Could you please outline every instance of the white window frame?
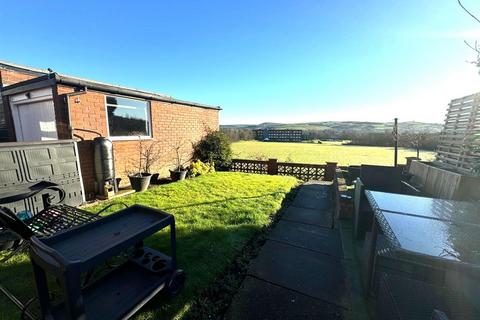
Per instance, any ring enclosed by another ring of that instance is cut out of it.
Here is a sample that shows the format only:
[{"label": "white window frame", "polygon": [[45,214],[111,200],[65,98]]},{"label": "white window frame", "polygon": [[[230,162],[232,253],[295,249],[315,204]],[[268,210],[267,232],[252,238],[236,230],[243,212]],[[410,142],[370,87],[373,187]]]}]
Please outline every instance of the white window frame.
[{"label": "white window frame", "polygon": [[145,140],[152,139],[153,135],[152,133],[151,110],[151,106],[150,101],[141,99],[137,99],[126,96],[116,95],[112,95],[104,95],[104,101],[106,117],[106,121],[108,136],[112,141],[117,140],[138,140],[139,136],[112,136],[110,133],[109,121],[108,116],[108,107],[111,106],[113,107],[118,106],[122,107],[131,108],[130,106],[120,105],[113,105],[107,103],[107,97],[117,97],[125,99],[141,101],[142,102],[146,102],[146,118],[148,122],[148,127],[149,135],[142,135],[139,139]]}]

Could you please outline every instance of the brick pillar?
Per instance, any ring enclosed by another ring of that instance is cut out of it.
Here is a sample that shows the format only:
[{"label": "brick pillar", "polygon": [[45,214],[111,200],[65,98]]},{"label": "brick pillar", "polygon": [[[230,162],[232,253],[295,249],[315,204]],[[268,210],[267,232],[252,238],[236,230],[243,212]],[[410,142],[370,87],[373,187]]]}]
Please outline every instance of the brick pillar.
[{"label": "brick pillar", "polygon": [[328,162],[326,163],[324,179],[326,181],[332,181],[334,180],[337,163],[335,162]]},{"label": "brick pillar", "polygon": [[277,159],[270,159],[268,160],[268,164],[267,173],[270,175],[277,175],[278,173],[278,164]]}]

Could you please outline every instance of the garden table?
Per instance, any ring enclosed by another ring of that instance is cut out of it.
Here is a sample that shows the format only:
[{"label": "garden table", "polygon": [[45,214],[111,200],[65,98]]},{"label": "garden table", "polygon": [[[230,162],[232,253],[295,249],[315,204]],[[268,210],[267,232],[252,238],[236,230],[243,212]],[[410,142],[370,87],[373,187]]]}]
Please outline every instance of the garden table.
[{"label": "garden table", "polygon": [[372,227],[372,239],[370,243],[367,276],[369,287],[372,283],[374,262],[375,257],[378,228],[382,230],[386,237],[388,246],[398,255],[406,258],[427,261],[433,264],[447,265],[454,262],[457,267],[475,268],[475,264],[480,266],[480,209],[473,203],[388,193],[366,190],[366,194],[374,213],[374,219]]},{"label": "garden table", "polygon": [[367,190],[366,195],[373,210],[396,213],[406,215],[412,215],[439,220],[463,223],[480,224],[480,204],[471,202],[448,200],[408,195],[383,192]]}]

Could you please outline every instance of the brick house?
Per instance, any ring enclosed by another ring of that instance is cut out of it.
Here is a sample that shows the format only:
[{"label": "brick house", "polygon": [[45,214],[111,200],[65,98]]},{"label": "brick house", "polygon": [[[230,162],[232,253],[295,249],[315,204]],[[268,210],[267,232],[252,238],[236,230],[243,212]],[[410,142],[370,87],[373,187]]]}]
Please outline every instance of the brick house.
[{"label": "brick house", "polygon": [[0,141],[34,141],[64,139],[77,139],[83,181],[86,196],[95,194],[95,178],[93,166],[92,138],[101,135],[112,140],[114,149],[116,176],[122,178],[121,186],[127,184],[126,171],[133,169],[138,149],[138,133],[146,143],[157,140],[161,158],[155,169],[163,175],[172,164],[173,158],[172,145],[182,142],[183,153],[191,154],[193,143],[201,139],[208,130],[219,130],[219,107],[181,100],[165,95],[63,75],[45,70],[27,67],[0,61],[0,93],[2,97],[0,101]]}]

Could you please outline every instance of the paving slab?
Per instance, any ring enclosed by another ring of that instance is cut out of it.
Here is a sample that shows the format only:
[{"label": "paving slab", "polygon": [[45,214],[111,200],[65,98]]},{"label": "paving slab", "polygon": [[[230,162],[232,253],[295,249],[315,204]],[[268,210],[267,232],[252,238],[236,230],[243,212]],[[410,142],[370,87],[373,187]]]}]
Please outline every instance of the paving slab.
[{"label": "paving slab", "polygon": [[288,221],[284,220],[280,220],[268,236],[268,239],[279,241],[296,246],[322,253],[328,254],[340,258],[342,257],[341,237],[338,230],[333,230],[328,228],[307,224]]},{"label": "paving slab", "polygon": [[312,209],[297,207],[292,205],[286,209],[284,213],[280,219],[285,220],[291,221],[308,224],[329,228],[331,227],[332,223],[332,216],[331,212],[327,212],[316,209]]},{"label": "paving slab", "polygon": [[332,207],[331,190],[331,186],[325,185],[313,184],[308,185],[303,185],[297,194],[292,204],[293,206],[314,209],[323,210],[327,210]]},{"label": "paving slab", "polygon": [[249,270],[249,274],[255,277],[300,293],[344,307],[348,307],[346,301],[345,273],[340,259],[335,257],[305,249],[274,241],[267,240],[257,258],[253,261]]},{"label": "paving slab", "polygon": [[270,283],[248,276],[247,276],[244,281],[231,306],[226,319],[238,320],[251,319],[257,320],[296,319],[314,319],[337,320],[344,319],[344,311],[343,309],[328,303]]}]

